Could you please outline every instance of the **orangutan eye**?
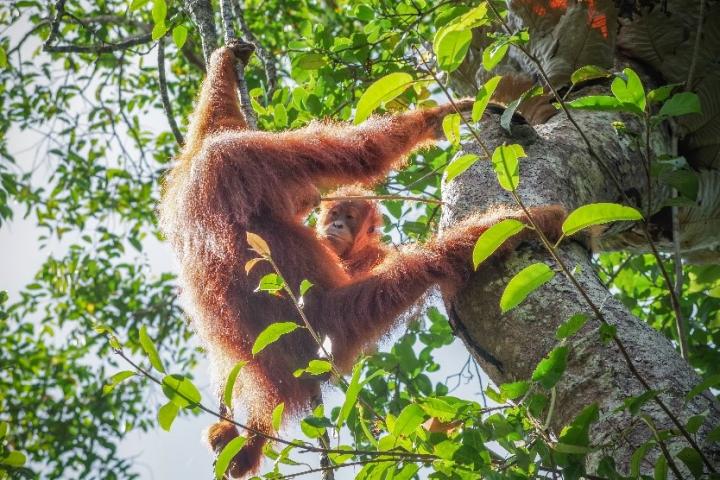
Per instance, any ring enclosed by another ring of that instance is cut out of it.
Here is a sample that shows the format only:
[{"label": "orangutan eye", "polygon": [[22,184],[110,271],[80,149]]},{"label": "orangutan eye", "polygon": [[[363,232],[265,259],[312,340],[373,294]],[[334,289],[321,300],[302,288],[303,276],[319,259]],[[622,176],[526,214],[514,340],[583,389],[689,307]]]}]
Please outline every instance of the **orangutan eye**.
[{"label": "orangutan eye", "polygon": [[354,216],[350,214],[348,214],[347,216],[346,214],[346,219],[350,220],[354,219]]}]

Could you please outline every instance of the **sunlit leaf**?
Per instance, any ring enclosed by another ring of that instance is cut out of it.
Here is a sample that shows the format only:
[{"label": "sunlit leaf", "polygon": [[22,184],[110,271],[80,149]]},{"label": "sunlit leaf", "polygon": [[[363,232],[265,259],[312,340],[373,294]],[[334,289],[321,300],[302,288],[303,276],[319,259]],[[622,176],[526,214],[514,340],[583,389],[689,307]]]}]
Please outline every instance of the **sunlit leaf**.
[{"label": "sunlit leaf", "polygon": [[170,431],[172,423],[179,413],[179,408],[174,402],[170,401],[159,409],[157,418],[158,422],[162,429],[166,431]]},{"label": "sunlit leaf", "polygon": [[526,297],[538,288],[549,281],[554,277],[555,273],[549,266],[543,263],[536,263],[525,268],[515,275],[509,282],[504,291],[500,300],[501,311],[504,313],[519,305]]},{"label": "sunlit leaf", "polygon": [[526,394],[530,387],[530,383],[526,381],[519,381],[515,382],[502,384],[499,386],[501,394],[505,397],[511,400],[521,397]]},{"label": "sunlit leaf", "polygon": [[459,156],[453,159],[449,165],[445,168],[445,182],[448,183],[471,167],[479,158],[477,155],[470,153]]},{"label": "sunlit leaf", "polygon": [[483,67],[488,71],[490,71],[496,67],[504,58],[509,48],[509,44],[506,39],[502,39],[491,44],[483,49],[482,58]]},{"label": "sunlit leaf", "polygon": [[572,73],[571,77],[571,81],[573,85],[597,79],[605,78],[609,78],[612,74],[602,67],[591,65],[587,65],[578,69]]},{"label": "sunlit leaf", "polygon": [[182,375],[176,374],[171,374],[164,377],[162,381],[163,385],[162,389],[167,398],[177,405],[180,408],[191,407],[200,403],[201,399],[201,395],[197,387],[187,378]]},{"label": "sunlit leaf", "polygon": [[455,113],[447,115],[443,118],[442,125],[443,131],[448,141],[457,146],[460,142],[460,129],[461,119],[459,114]]},{"label": "sunlit leaf", "polygon": [[145,325],[141,325],[139,333],[139,340],[142,347],[149,359],[152,366],[158,371],[165,374],[165,369],[162,363],[155,345],[152,340],[149,336],[146,329]]},{"label": "sunlit leaf", "polygon": [[305,374],[313,375],[315,376],[324,374],[332,370],[332,365],[329,361],[323,360],[319,360],[315,359],[310,361],[307,367],[299,369],[293,372],[294,377],[299,377]]},{"label": "sunlit leaf", "polygon": [[217,457],[215,464],[215,476],[216,480],[222,480],[232,460],[235,456],[242,448],[246,442],[246,438],[242,436],[238,436],[230,441],[223,449]]},{"label": "sunlit leaf", "polygon": [[272,425],[274,430],[277,431],[279,430],[282,423],[284,409],[285,403],[281,402],[273,409],[272,414]]},{"label": "sunlit leaf", "polygon": [[377,80],[363,93],[358,102],[354,121],[356,125],[367,119],[372,113],[372,112],[383,104],[395,98],[402,93],[413,84],[414,80],[410,74],[402,72],[396,72],[387,75]]},{"label": "sunlit leaf", "polygon": [[583,229],[596,225],[619,221],[636,221],[642,219],[642,215],[636,209],[618,204],[612,203],[595,203],[582,206],[570,213],[563,223],[562,228],[565,235],[572,235]]},{"label": "sunlit leaf", "polygon": [[110,379],[108,383],[104,385],[102,390],[104,395],[109,394],[117,385],[126,380],[136,375],[136,371],[126,370],[125,371],[121,371],[113,375]]},{"label": "sunlit leaf", "polygon": [[498,146],[494,151],[492,157],[492,163],[500,184],[502,188],[508,191],[513,191],[517,189],[519,182],[519,159],[526,157],[523,147],[518,144]]},{"label": "sunlit leaf", "polygon": [[252,354],[255,355],[260,352],[269,345],[275,342],[283,336],[296,330],[300,325],[294,322],[278,322],[270,325],[259,334],[252,347]]},{"label": "sunlit leaf", "polygon": [[480,235],[474,246],[472,256],[474,268],[477,269],[480,263],[488,258],[509,238],[517,234],[525,228],[525,224],[515,219],[506,219],[493,225]]},{"label": "sunlit leaf", "polygon": [[172,34],[174,43],[179,49],[183,47],[187,39],[188,31],[187,27],[183,25],[178,25],[173,28]]},{"label": "sunlit leaf", "polygon": [[622,76],[617,76],[611,84],[611,90],[617,99],[624,104],[634,105],[639,113],[645,112],[646,102],[645,91],[642,82],[636,72],[629,68],[624,68]]},{"label": "sunlit leaf", "polygon": [[569,319],[558,327],[555,336],[558,340],[566,339],[572,336],[580,330],[584,326],[588,319],[587,315],[581,314],[575,314]]},{"label": "sunlit leaf", "polygon": [[586,96],[564,103],[568,108],[575,109],[604,111],[623,112],[628,111],[628,108],[621,102],[614,97],[598,95],[596,96]]},{"label": "sunlit leaf", "polygon": [[484,112],[502,77],[498,75],[491,78],[480,88],[476,96],[472,111],[472,121],[477,122],[481,119]]},{"label": "sunlit leaf", "polygon": [[551,389],[560,379],[566,368],[567,363],[568,347],[564,346],[559,346],[552,350],[536,367],[532,375],[532,380],[538,382],[547,389]]},{"label": "sunlit leaf", "polygon": [[17,451],[11,451],[4,456],[5,457],[0,458],[0,465],[6,465],[10,467],[18,468],[23,466],[26,462],[26,457],[24,453]]},{"label": "sunlit leaf", "polygon": [[345,398],[338,415],[337,424],[338,427],[342,426],[345,422],[350,414],[357,400],[358,395],[362,387],[360,380],[360,376],[363,364],[360,362],[353,367],[352,375],[345,394]]},{"label": "sunlit leaf", "polygon": [[262,291],[274,294],[284,289],[285,284],[284,280],[280,276],[275,273],[270,273],[263,276],[260,280],[258,286],[255,290],[257,293]]},{"label": "sunlit leaf", "polygon": [[230,409],[232,408],[232,404],[234,388],[240,370],[249,362],[245,361],[238,361],[233,367],[228,375],[225,385],[223,399],[226,406]]},{"label": "sunlit leaf", "polygon": [[392,432],[396,437],[406,436],[414,432],[423,422],[425,418],[425,413],[421,406],[417,404],[410,404],[403,409],[397,418]]}]

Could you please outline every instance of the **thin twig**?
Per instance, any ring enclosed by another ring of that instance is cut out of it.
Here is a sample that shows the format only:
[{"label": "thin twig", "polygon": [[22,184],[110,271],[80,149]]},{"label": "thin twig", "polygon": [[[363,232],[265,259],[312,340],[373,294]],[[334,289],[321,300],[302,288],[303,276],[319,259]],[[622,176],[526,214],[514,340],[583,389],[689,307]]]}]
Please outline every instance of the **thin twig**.
[{"label": "thin twig", "polygon": [[445,203],[440,200],[422,197],[397,195],[346,195],[344,196],[328,196],[320,199],[321,202],[341,201],[348,200],[393,200],[410,201],[442,205]]},{"label": "thin twig", "polygon": [[168,120],[169,125],[178,145],[183,145],[184,140],[182,135],[175,120],[168,94],[168,89],[165,70],[165,55],[164,38],[158,42],[158,57],[157,62],[159,87],[164,111]]},{"label": "thin twig", "polygon": [[113,52],[122,50],[126,50],[132,47],[148,43],[152,41],[152,34],[143,34],[132,36],[118,42],[92,45],[47,45],[47,41],[43,48],[44,51],[52,53],[85,53],[100,54]]},{"label": "thin twig", "polygon": [[290,479],[302,476],[316,473],[336,470],[345,467],[357,466],[375,463],[393,462],[397,462],[397,459],[371,459],[367,460],[363,460],[355,462],[346,463],[335,465],[322,466],[318,468],[310,469],[300,472],[284,475],[279,478],[286,479]]},{"label": "thin twig", "polygon": [[55,41],[58,35],[59,31],[59,24],[65,12],[65,6],[66,0],[58,0],[55,4],[55,14],[51,22],[51,26],[50,33],[47,38],[43,45],[43,48],[46,49],[50,47]]}]

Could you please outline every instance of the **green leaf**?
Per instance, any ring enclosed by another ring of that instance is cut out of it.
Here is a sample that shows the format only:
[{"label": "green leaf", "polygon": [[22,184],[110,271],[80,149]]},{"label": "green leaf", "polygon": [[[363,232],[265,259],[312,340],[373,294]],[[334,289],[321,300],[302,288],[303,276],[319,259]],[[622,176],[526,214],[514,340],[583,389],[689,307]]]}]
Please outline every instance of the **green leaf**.
[{"label": "green leaf", "polygon": [[234,388],[240,370],[249,362],[245,361],[238,361],[233,367],[228,375],[225,385],[223,397],[224,402],[228,409],[232,409],[232,404]]},{"label": "green leaf", "polygon": [[425,413],[422,407],[417,404],[410,404],[403,409],[396,420],[391,433],[397,437],[409,435],[415,431],[417,427],[421,425],[425,418]]},{"label": "green leaf", "polygon": [[531,88],[526,91],[518,98],[512,101],[502,113],[500,121],[501,127],[511,134],[511,125],[512,119],[518,107],[525,99],[540,95],[543,93],[543,88],[539,85]]},{"label": "green leaf", "polygon": [[110,379],[108,383],[104,385],[102,389],[103,395],[109,394],[119,384],[125,380],[134,376],[136,372],[129,370],[124,370],[126,371],[121,371],[113,375]]},{"label": "green leaf", "polygon": [[307,367],[295,370],[293,374],[296,378],[301,376],[306,373],[312,375],[321,375],[328,372],[332,370],[332,365],[329,361],[323,360],[319,360],[315,359],[310,361]]},{"label": "green leaf", "polygon": [[686,447],[677,454],[677,458],[678,458],[685,464],[692,474],[694,478],[701,478],[703,475],[703,470],[704,470],[702,457],[700,455],[694,448]]},{"label": "green leaf", "polygon": [[149,0],[132,0],[132,1],[129,8],[130,12],[133,12],[141,8],[146,5],[151,1]]},{"label": "green leaf", "polygon": [[517,234],[525,228],[525,224],[515,219],[506,219],[493,225],[482,233],[476,242],[473,251],[472,256],[474,268],[477,269],[480,264],[488,258],[509,238]]},{"label": "green leaf", "polygon": [[188,31],[187,27],[182,25],[178,25],[173,28],[172,34],[174,42],[178,49],[181,49],[184,45],[187,39]]},{"label": "green leaf", "polygon": [[680,116],[695,113],[699,114],[702,112],[699,98],[695,93],[689,92],[682,92],[672,96],[671,98],[664,103],[660,110],[659,115],[662,116]]},{"label": "green leaf", "polygon": [[707,437],[707,441],[716,442],[720,442],[720,426],[716,427],[709,433]]},{"label": "green leaf", "polygon": [[611,89],[615,97],[624,104],[629,104],[635,106],[640,113],[644,113],[646,106],[646,102],[645,91],[642,82],[636,72],[629,68],[624,68],[623,73],[624,79],[620,75],[614,79],[611,85]]},{"label": "green leaf", "polygon": [[484,112],[502,77],[498,75],[491,78],[480,88],[476,96],[472,111],[472,117],[473,122],[477,122],[481,119]]},{"label": "green leaf", "polygon": [[692,434],[696,434],[704,423],[706,419],[706,415],[694,415],[687,420],[686,427],[687,431]]},{"label": "green leaf", "polygon": [[294,322],[278,322],[270,325],[259,334],[252,347],[252,354],[255,355],[260,352],[269,345],[275,342],[283,336],[296,330],[300,325]]},{"label": "green leaf", "polygon": [[715,386],[720,385],[720,374],[710,376],[697,385],[691,389],[686,396],[687,401],[691,400],[697,396],[710,388]]},{"label": "green leaf", "polygon": [[274,294],[280,291],[284,288],[285,284],[284,279],[275,273],[270,273],[265,275],[261,278],[257,288],[256,287],[255,292],[264,291],[269,293]]},{"label": "green leaf", "polygon": [[362,362],[358,362],[353,368],[353,372],[345,394],[345,399],[338,415],[337,426],[340,427],[344,424],[348,417],[357,400],[358,395],[362,387],[360,380],[360,376],[362,368]]},{"label": "green leaf", "polygon": [[518,381],[516,382],[502,384],[499,386],[501,394],[508,399],[512,400],[521,397],[526,394],[529,389],[531,385],[528,381]]},{"label": "green leaf", "polygon": [[313,283],[306,279],[305,279],[301,281],[300,288],[299,287],[300,296],[304,296],[307,292],[313,285]]},{"label": "green leaf", "polygon": [[5,68],[8,66],[7,57],[7,53],[4,47],[0,45],[0,68]]},{"label": "green leaf", "polygon": [[573,85],[597,79],[605,78],[609,78],[612,74],[602,67],[591,65],[587,65],[578,69],[572,73],[571,77],[571,81]]},{"label": "green leaf", "polygon": [[654,469],[654,480],[664,480],[667,478],[668,468],[667,461],[664,455],[659,455],[656,461]]},{"label": "green leaf", "polygon": [[572,235],[585,228],[596,225],[619,221],[633,221],[640,220],[644,217],[636,209],[618,204],[612,203],[595,203],[582,206],[570,213],[563,223],[562,228],[565,235]]},{"label": "green leaf", "polygon": [[7,434],[9,430],[9,424],[6,422],[0,422],[0,439],[4,438]]},{"label": "green leaf", "polygon": [[640,466],[648,452],[650,448],[655,447],[655,441],[651,441],[643,444],[635,450],[631,456],[630,469],[630,474],[632,478],[638,478],[640,474]]},{"label": "green leaf", "polygon": [[281,103],[276,105],[275,106],[273,111],[274,117],[274,122],[275,126],[281,129],[287,127],[288,119],[287,111],[284,105]]},{"label": "green leaf", "polygon": [[167,398],[177,405],[180,408],[193,407],[201,402],[201,394],[195,385],[187,378],[178,374],[171,374],[164,377],[162,381],[163,384],[162,389]]},{"label": "green leaf", "polygon": [[453,420],[456,416],[458,412],[458,407],[449,403],[449,402],[439,398],[433,397],[428,397],[423,400],[421,407],[429,416],[437,418],[441,421],[447,422]]},{"label": "green leaf", "polygon": [[158,40],[162,38],[166,34],[168,30],[167,27],[164,22],[161,22],[154,24],[154,26],[151,33],[151,38],[154,40]]},{"label": "green leaf", "polygon": [[306,53],[296,58],[296,65],[300,68],[304,70],[317,70],[324,66],[328,62],[323,55],[318,53]]},{"label": "green leaf", "polygon": [[585,447],[589,446],[590,442],[589,437],[589,432],[591,424],[597,421],[599,417],[599,408],[596,402],[584,408],[576,417],[571,424],[563,428],[558,441],[568,445],[575,445]]},{"label": "green leaf", "polygon": [[142,325],[139,332],[139,340],[142,347],[144,351],[148,357],[153,368],[161,373],[165,373],[165,369],[162,363],[157,350],[152,340],[149,336],[145,325]]},{"label": "green leaf", "polygon": [[469,153],[468,154],[464,154],[453,159],[451,163],[445,168],[445,182],[448,183],[456,177],[461,174],[473,165],[479,158],[476,154]]},{"label": "green leaf", "polygon": [[156,24],[160,23],[164,23],[167,13],[167,6],[165,0],[153,0],[152,17]]},{"label": "green leaf", "polygon": [[608,96],[603,96],[588,96],[579,98],[565,103],[568,108],[586,110],[605,111],[622,112],[629,111],[624,105],[614,97]]},{"label": "green leaf", "polygon": [[683,84],[680,83],[673,83],[675,84],[670,84],[659,87],[650,91],[647,96],[648,101],[652,103],[658,103],[663,102],[669,98],[673,90],[674,90]]},{"label": "green leaf", "polygon": [[215,476],[216,480],[222,480],[232,460],[235,456],[242,448],[246,442],[246,438],[242,436],[238,436],[230,441],[223,449],[217,457],[215,464]]},{"label": "green leaf", "polygon": [[410,74],[402,72],[396,72],[387,75],[377,80],[363,93],[358,102],[355,117],[354,123],[359,124],[369,117],[372,112],[384,103],[394,99],[401,94],[415,82]]},{"label": "green leaf", "polygon": [[568,346],[559,346],[552,350],[544,359],[539,362],[532,375],[532,380],[540,383],[545,389],[551,389],[559,380],[566,369],[568,352]]},{"label": "green leaf", "polygon": [[517,187],[519,183],[519,158],[524,158],[526,155],[522,146],[516,144],[498,146],[494,151],[492,157],[492,163],[500,184],[502,188],[508,191],[514,191]]},{"label": "green leaf", "polygon": [[607,323],[602,323],[599,330],[600,337],[603,344],[608,344],[616,336],[617,332],[617,328],[615,325],[611,325]]},{"label": "green leaf", "polygon": [[591,451],[589,447],[567,444],[559,442],[554,445],[553,449],[558,452],[562,453],[573,454],[585,455]]},{"label": "green leaf", "polygon": [[274,430],[277,431],[279,430],[282,423],[284,408],[285,405],[283,401],[273,409],[272,414],[272,425]]},{"label": "green leaf", "polygon": [[636,396],[631,396],[623,400],[623,407],[618,407],[617,412],[623,409],[627,409],[633,417],[640,412],[641,407],[649,401],[657,396],[662,391],[658,390],[651,389],[644,392]]},{"label": "green leaf", "polygon": [[433,40],[433,50],[436,56],[439,67],[446,72],[452,72],[461,64],[467,53],[472,37],[471,29],[477,27],[490,23],[487,14],[487,6],[484,1],[483,3],[461,15],[437,31]]},{"label": "green leaf", "polygon": [[460,142],[460,129],[461,119],[459,114],[456,113],[447,115],[443,118],[442,125],[443,130],[446,137],[448,141],[454,145],[458,145]]},{"label": "green leaf", "polygon": [[436,55],[438,66],[443,70],[447,72],[451,72],[457,69],[462,63],[467,53],[472,38],[472,34],[470,30],[459,30],[452,28],[442,28],[436,33],[433,43],[433,49]]},{"label": "green leaf", "polygon": [[166,431],[170,431],[171,426],[174,420],[177,416],[179,412],[179,408],[173,401],[169,401],[159,409],[157,418],[158,422],[162,429]]},{"label": "green leaf", "polygon": [[576,333],[584,326],[588,319],[587,315],[581,314],[575,314],[569,319],[558,327],[555,335],[556,339],[561,340],[568,338],[572,336]]},{"label": "green leaf", "polygon": [[525,268],[515,275],[509,282],[504,291],[500,300],[500,306],[502,314],[518,306],[528,295],[541,286],[549,281],[554,277],[555,273],[549,266],[543,263],[536,263]]},{"label": "green leaf", "polygon": [[506,39],[502,39],[493,43],[484,49],[482,55],[482,63],[486,71],[490,71],[496,67],[504,58],[509,48],[509,44]]},{"label": "green leaf", "polygon": [[26,456],[22,452],[16,451],[10,451],[6,456],[0,459],[0,464],[9,466],[14,468],[18,468],[23,466],[26,462]]}]

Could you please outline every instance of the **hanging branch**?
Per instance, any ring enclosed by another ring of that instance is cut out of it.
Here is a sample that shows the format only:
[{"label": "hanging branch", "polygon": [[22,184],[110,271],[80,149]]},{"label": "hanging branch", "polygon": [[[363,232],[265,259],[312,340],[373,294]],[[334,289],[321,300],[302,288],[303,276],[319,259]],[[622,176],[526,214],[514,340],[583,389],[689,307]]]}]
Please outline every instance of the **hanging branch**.
[{"label": "hanging branch", "polygon": [[[236,72],[241,104],[241,107],[245,115],[248,127],[253,130],[257,129],[257,122],[255,114],[252,108],[250,97],[245,79],[245,63],[242,59],[238,58],[236,62]],[[221,0],[220,7],[225,44],[228,45],[234,42],[247,43],[237,36],[233,27],[232,8],[231,0]]]},{"label": "hanging branch", "polygon": [[234,4],[235,10],[235,16],[237,17],[240,28],[247,41],[252,42],[256,48],[256,54],[263,64],[267,83],[266,94],[269,103],[277,87],[277,68],[274,59],[264,47],[260,43],[250,29],[245,19],[245,13],[240,0],[236,0]]},{"label": "hanging branch", "polygon": [[163,108],[172,132],[178,145],[183,145],[184,140],[173,115],[172,106],[169,99],[165,68],[165,54],[164,37],[158,43],[158,57],[157,61],[158,67],[158,75],[159,85]]}]

